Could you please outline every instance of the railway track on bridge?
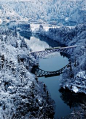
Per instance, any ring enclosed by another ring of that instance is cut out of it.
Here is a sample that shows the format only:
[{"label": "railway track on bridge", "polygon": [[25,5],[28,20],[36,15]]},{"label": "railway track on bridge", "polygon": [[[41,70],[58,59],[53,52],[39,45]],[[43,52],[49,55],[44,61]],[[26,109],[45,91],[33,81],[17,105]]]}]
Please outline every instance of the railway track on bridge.
[{"label": "railway track on bridge", "polygon": [[46,48],[45,50],[41,51],[31,52],[30,55],[34,56],[36,59],[45,57],[46,56],[50,54],[55,52],[59,52],[68,53],[68,50],[71,49],[73,53],[74,48],[78,47],[77,46],[76,44],[75,46],[61,47],[60,47]]},{"label": "railway track on bridge", "polygon": [[[30,54],[34,56],[36,59],[45,57],[47,55],[54,52],[63,52],[63,53],[67,52],[68,49],[71,49],[72,50],[77,47],[77,45],[75,46],[63,47],[59,47],[47,48],[43,51],[41,51],[31,52]],[[33,67],[31,72],[37,76],[38,77],[43,77],[43,76],[47,77],[61,75],[59,74],[63,73],[64,69],[67,67],[71,67],[71,63],[70,61],[67,65],[60,69],[55,71],[45,71],[41,69],[37,66],[35,66]]]}]

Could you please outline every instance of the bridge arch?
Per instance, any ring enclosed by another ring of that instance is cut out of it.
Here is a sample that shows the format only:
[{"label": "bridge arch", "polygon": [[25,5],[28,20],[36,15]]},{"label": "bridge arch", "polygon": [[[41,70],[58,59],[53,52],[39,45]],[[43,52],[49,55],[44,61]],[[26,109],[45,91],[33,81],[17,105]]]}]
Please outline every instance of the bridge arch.
[{"label": "bridge arch", "polygon": [[60,69],[55,71],[45,71],[41,69],[37,66],[34,66],[31,72],[37,76],[38,77],[45,77],[43,76],[48,77],[59,75],[62,73],[63,73],[64,69],[68,67],[70,67],[71,63],[68,63],[67,65]]}]

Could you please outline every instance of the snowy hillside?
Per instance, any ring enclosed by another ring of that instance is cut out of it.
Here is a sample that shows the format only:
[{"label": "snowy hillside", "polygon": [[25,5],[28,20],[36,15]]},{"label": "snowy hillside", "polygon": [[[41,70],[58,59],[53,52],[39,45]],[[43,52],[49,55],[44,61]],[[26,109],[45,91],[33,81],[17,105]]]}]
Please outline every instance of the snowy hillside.
[{"label": "snowy hillside", "polygon": [[50,1],[52,0],[46,0],[48,1],[45,0],[41,1],[43,0],[38,1],[40,0],[34,0],[36,1],[22,2],[16,3],[15,6],[13,5],[14,10],[20,15],[24,17],[27,17],[29,21],[34,21],[44,23],[48,22],[47,23],[62,25],[60,24],[69,25],[74,25],[80,23],[86,22],[86,17],[85,19],[86,13],[86,1],[80,0],[79,1],[73,0],[65,0],[67,1],[60,0],[56,1],[54,0]]},{"label": "snowy hillside", "polygon": [[23,16],[21,16],[10,7],[8,3],[0,3],[0,19],[1,23],[5,23],[14,22],[26,21],[28,20],[21,17]]},{"label": "snowy hillside", "polygon": [[[61,76],[61,87],[65,89],[67,88],[72,91],[76,93],[81,92],[86,94],[86,0],[6,0],[0,0],[0,119],[28,119],[26,118],[32,119],[36,118],[35,119],[39,117],[39,119],[47,119],[54,115],[52,103],[53,103],[47,90],[47,88],[44,83],[39,83],[39,82],[36,77],[32,74],[30,72],[31,69],[34,64],[38,64],[34,57],[29,54],[31,50],[27,44],[26,40],[22,37],[19,34],[16,30],[16,28],[14,24],[20,25],[17,30],[26,33],[26,31],[32,33],[33,32],[43,36],[51,39],[59,42],[67,46],[77,45],[73,52],[70,50],[68,51],[69,55],[69,59],[71,62],[71,67],[67,67],[64,71],[64,72]],[[22,26],[22,22],[26,23],[27,25],[23,24]],[[11,28],[12,25],[14,29]],[[25,28],[28,27],[28,29]]]},{"label": "snowy hillside", "polygon": [[63,27],[51,28],[50,27],[48,31],[44,31],[46,30],[44,28],[40,26],[38,31],[40,35],[46,36],[53,40],[55,40],[67,46],[77,45],[78,46],[74,49],[73,53],[71,50],[68,50],[68,53],[70,56],[69,60],[71,61],[71,68],[66,69],[62,75],[62,79],[61,77],[62,82],[61,86],[64,88],[68,88],[73,91],[76,92],[81,92],[86,93],[86,85],[85,87],[86,83],[86,25],[84,24],[80,25],[79,25],[75,27]]},{"label": "snowy hillside", "polygon": [[[44,87],[43,84],[38,82],[39,81],[34,79],[36,78],[28,71],[30,70],[32,65],[36,64],[34,57],[33,56],[33,60],[31,56],[29,56],[30,50],[30,49],[24,39],[15,32],[17,31],[12,31],[7,28],[6,30],[4,26],[0,26],[0,119],[10,119],[17,118],[15,119],[31,118],[35,118],[36,116],[39,117],[39,113],[42,118],[45,114],[47,118],[48,117],[50,113],[53,115],[53,108],[51,105],[52,100],[47,101],[47,97],[48,99],[49,97],[42,87]],[[47,112],[50,108],[51,112],[47,114]],[[43,111],[44,109],[45,108],[46,108],[46,112]],[[41,113],[42,112],[44,113],[44,115]]]},{"label": "snowy hillside", "polygon": [[[7,12],[10,6],[11,12],[10,12],[5,15],[9,14],[8,15],[16,16],[16,18],[17,20],[21,18],[25,18],[24,19],[29,21],[30,22],[42,23],[46,23],[62,25],[62,24],[67,25],[75,25],[79,23],[83,23],[86,22],[86,1],[84,0],[65,0],[67,1],[60,0],[56,1],[58,0],[46,0],[48,1],[44,0],[43,1],[41,0],[30,0],[26,1],[22,0],[17,0],[19,1],[12,1],[6,3],[6,5],[4,1],[3,4],[5,4],[5,7],[3,6],[6,12]],[[13,15],[14,14],[16,15]]]}]

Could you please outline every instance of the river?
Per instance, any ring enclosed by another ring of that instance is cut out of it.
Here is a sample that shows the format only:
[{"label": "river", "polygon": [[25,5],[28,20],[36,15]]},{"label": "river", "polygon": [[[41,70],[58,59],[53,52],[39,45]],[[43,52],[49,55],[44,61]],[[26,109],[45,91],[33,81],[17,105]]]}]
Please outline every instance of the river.
[{"label": "river", "polygon": [[[38,78],[39,81],[44,83],[47,87],[50,95],[53,100],[54,100],[55,104],[55,114],[54,118],[56,119],[58,118],[65,117],[71,113],[72,109],[71,107],[70,109],[70,106],[66,104],[64,100],[63,100],[61,96],[61,92],[59,91],[60,87],[60,77],[61,75],[57,76],[55,76],[46,78],[44,77]],[[41,59],[39,59],[39,68],[40,68],[45,71],[53,71],[61,69],[63,67],[68,64],[68,59],[67,57],[63,57],[60,53],[54,53],[50,55]],[[29,46],[32,50],[33,51],[45,50],[45,48],[60,46],[62,45],[58,43],[59,42],[53,41],[50,39],[43,37],[31,36],[29,40],[26,39],[26,43],[27,42]]]},{"label": "river", "polygon": [[[71,111],[70,107],[66,104],[64,102],[61,97],[61,93],[59,92],[60,84],[60,76],[52,76],[54,77],[49,77],[47,78],[43,77],[39,78],[39,81],[41,81],[45,83],[48,88],[49,94],[50,92],[51,97],[55,102],[55,119],[63,117],[68,115]],[[58,70],[63,67],[68,63],[68,59],[66,58],[62,58],[64,57],[60,56],[60,54],[56,54],[50,57],[45,58],[47,59],[40,59],[39,64],[40,68],[47,71],[53,70],[51,71]]]}]

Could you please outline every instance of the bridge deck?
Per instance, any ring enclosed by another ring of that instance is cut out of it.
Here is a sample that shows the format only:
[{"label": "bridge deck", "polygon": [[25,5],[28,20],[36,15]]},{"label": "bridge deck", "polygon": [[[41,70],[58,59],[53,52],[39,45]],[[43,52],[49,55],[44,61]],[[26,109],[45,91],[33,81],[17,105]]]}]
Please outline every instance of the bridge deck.
[{"label": "bridge deck", "polygon": [[72,49],[72,50],[78,46],[76,45],[72,46],[64,47],[60,47],[46,48],[45,50],[41,51],[31,52],[30,54],[34,56],[36,58],[42,58],[47,55],[54,52],[60,52],[67,53],[68,49]]},{"label": "bridge deck", "polygon": [[[73,46],[63,47],[58,48],[60,47],[48,48],[43,51],[31,52],[30,54],[34,56],[36,58],[40,58],[44,57],[44,56],[54,52],[67,52],[68,49],[73,49],[77,47],[77,45]],[[60,75],[66,67],[69,67],[71,63],[68,64],[64,67],[56,71],[45,71],[37,67],[33,67],[32,72],[33,73],[38,77],[44,77],[42,76],[48,77],[58,75]]]}]

